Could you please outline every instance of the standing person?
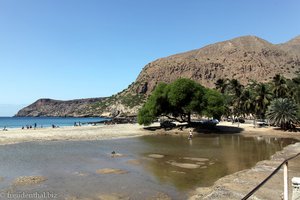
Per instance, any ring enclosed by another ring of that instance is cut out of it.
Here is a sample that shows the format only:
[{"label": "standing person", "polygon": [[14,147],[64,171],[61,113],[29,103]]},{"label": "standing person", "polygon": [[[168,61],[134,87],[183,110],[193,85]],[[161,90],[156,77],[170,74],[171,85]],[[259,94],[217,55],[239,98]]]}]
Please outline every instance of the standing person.
[{"label": "standing person", "polygon": [[191,140],[193,136],[192,130],[190,128],[189,135],[188,139]]},{"label": "standing person", "polygon": [[38,128],[37,127],[37,124],[35,122],[34,124],[34,129]]}]

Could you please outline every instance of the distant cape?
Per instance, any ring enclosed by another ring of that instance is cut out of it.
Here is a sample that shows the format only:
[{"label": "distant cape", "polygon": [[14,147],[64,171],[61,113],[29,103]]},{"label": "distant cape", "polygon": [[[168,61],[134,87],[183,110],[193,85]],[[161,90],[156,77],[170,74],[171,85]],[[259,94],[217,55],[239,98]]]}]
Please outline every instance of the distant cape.
[{"label": "distant cape", "polygon": [[89,106],[92,104],[96,103],[106,98],[89,98],[87,99],[78,99],[74,100],[64,101],[49,99],[40,99],[35,102],[32,104],[20,110],[15,116],[23,117],[25,116],[40,117],[44,116],[59,117],[84,117],[99,116],[94,114],[93,110],[89,110]]}]

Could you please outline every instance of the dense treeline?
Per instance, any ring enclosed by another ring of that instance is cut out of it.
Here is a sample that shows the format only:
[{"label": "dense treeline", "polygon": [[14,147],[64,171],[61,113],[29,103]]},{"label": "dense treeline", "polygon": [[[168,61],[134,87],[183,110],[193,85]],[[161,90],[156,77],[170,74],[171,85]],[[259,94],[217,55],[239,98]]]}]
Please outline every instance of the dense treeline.
[{"label": "dense treeline", "polygon": [[196,113],[203,116],[219,119],[223,116],[235,118],[242,117],[252,117],[255,119],[269,119],[271,124],[278,126],[285,130],[294,128],[299,123],[300,113],[300,75],[292,79],[287,79],[280,75],[276,75],[269,83],[259,83],[252,81],[247,85],[242,85],[237,79],[220,79],[215,82],[216,89],[211,89],[205,88],[201,85],[191,80],[187,79],[181,78],[169,84],[161,83],[157,86],[152,94],[139,112],[138,117],[138,123],[147,125],[160,116],[164,116],[170,119],[182,122],[191,122],[191,115]]},{"label": "dense treeline", "polygon": [[299,111],[300,107],[300,75],[292,79],[287,79],[280,75],[276,75],[270,82],[264,83],[259,83],[252,81],[246,86],[241,85],[237,79],[220,79],[215,83],[216,89],[224,95],[225,99],[225,108],[226,112],[223,114],[226,116],[244,117],[251,116],[257,119],[269,119],[272,125],[279,126],[283,129],[293,129],[299,123],[300,113]]}]

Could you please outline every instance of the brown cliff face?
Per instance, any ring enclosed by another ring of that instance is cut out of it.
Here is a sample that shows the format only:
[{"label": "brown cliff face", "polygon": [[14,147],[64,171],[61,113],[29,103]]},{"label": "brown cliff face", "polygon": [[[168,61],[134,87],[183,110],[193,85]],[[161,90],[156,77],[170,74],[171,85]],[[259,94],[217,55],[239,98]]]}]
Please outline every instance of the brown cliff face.
[{"label": "brown cliff face", "polygon": [[292,54],[298,55],[299,57],[300,53],[300,36],[296,37],[292,39],[285,43],[281,44],[278,45],[278,46],[286,51],[287,51]]},{"label": "brown cliff face", "polygon": [[221,78],[237,79],[243,84],[247,84],[250,80],[254,80],[258,82],[266,82],[271,80],[276,74],[280,74],[288,78],[292,78],[300,73],[300,36],[293,39],[285,43],[277,45],[272,44],[264,40],[254,36],[246,36],[206,46],[200,49],[174,55],[156,60],[146,65],[137,78],[135,82],[126,89],[119,93],[108,98],[102,99],[87,99],[70,101],[40,100],[20,111],[17,116],[101,116],[127,115],[136,114],[141,105],[145,100],[145,96],[148,96],[159,82],[164,82],[169,83],[179,78],[189,78],[196,81],[204,86],[212,88],[217,80]]},{"label": "brown cliff face", "polygon": [[206,46],[200,49],[195,50],[159,59],[146,65],[137,78],[134,90],[142,84],[148,82],[148,95],[152,91],[159,82],[164,82],[169,83],[180,77],[189,78],[194,80],[207,87],[213,88],[217,79],[221,78],[238,79],[242,84],[246,84],[251,80],[255,80],[258,82],[266,82],[270,80],[277,74],[281,74],[288,78],[294,77],[296,73],[300,73],[300,37],[294,39],[284,44],[276,45],[270,43],[264,40],[254,36],[246,36]]}]

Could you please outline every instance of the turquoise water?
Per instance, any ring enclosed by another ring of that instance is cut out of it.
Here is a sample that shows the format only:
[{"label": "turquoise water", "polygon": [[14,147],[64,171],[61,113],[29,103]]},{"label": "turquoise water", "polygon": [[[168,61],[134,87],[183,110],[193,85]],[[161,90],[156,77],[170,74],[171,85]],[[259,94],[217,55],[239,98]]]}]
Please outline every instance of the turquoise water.
[{"label": "turquoise water", "polygon": [[73,126],[76,121],[76,123],[81,122],[79,123],[84,124],[90,122],[99,122],[105,120],[105,118],[96,117],[90,118],[81,118],[65,117],[67,118],[59,117],[0,117],[0,128],[6,127],[7,128],[19,128],[23,127],[30,126],[34,127],[35,122],[38,128],[39,127],[43,126],[44,127],[49,127],[53,125],[58,126]]}]

